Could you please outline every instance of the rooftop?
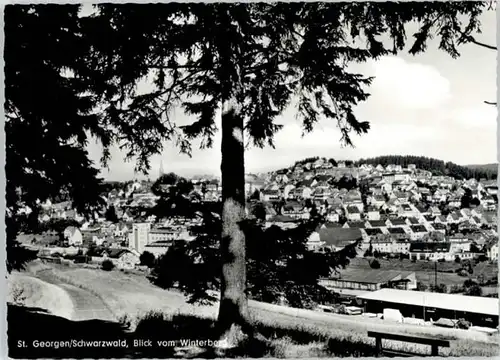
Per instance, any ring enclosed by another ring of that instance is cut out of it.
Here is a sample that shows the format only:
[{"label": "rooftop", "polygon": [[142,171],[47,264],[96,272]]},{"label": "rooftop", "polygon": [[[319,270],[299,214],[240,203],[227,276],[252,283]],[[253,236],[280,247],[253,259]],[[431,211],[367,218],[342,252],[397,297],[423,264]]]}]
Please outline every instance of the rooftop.
[{"label": "rooftop", "polygon": [[499,316],[499,298],[494,298],[478,297],[453,294],[448,294],[390,289],[383,289],[376,291],[361,295],[357,297],[366,300],[382,301],[385,302],[435,308],[458,311],[496,316]]},{"label": "rooftop", "polygon": [[340,280],[364,283],[376,284],[380,284],[387,283],[396,279],[404,279],[415,273],[414,272],[391,270],[382,270],[354,268],[351,267],[344,270],[335,278]]}]

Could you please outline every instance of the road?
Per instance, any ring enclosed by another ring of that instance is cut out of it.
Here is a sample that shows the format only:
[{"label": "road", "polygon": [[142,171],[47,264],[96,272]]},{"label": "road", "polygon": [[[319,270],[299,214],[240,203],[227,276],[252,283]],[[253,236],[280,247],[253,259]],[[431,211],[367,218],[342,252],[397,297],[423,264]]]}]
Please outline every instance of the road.
[{"label": "road", "polygon": [[48,276],[41,272],[36,277],[46,282],[57,286],[63,289],[68,293],[72,300],[74,305],[74,311],[71,320],[80,321],[97,319],[107,321],[116,321],[116,319],[101,298],[88,291],[66,283],[56,280],[50,276]]}]

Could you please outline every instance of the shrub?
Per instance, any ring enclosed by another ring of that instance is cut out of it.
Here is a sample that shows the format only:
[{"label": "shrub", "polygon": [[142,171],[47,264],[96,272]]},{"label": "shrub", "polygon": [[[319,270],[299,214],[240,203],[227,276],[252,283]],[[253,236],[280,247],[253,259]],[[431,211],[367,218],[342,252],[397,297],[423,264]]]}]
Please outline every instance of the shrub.
[{"label": "shrub", "polygon": [[436,285],[431,285],[431,290],[432,292],[441,293],[447,293],[447,286],[444,284],[443,284]]},{"label": "shrub", "polygon": [[459,256],[455,256],[455,260],[454,258],[455,263],[460,264],[461,262],[461,260]]},{"label": "shrub", "polygon": [[474,285],[465,289],[465,295],[474,296],[482,296],[482,288],[478,285]]},{"label": "shrub", "polygon": [[114,268],[114,264],[111,260],[107,259],[103,261],[101,265],[101,269],[105,271],[110,271]]},{"label": "shrub", "polygon": [[416,290],[419,291],[426,291],[428,288],[429,287],[425,284],[421,282],[417,282],[417,286]]},{"label": "shrub", "polygon": [[379,269],[381,265],[380,264],[378,260],[374,259],[374,260],[370,262],[370,267],[374,269]]},{"label": "shrub", "polygon": [[456,293],[460,293],[464,291],[463,286],[457,285],[452,285],[449,291],[449,293],[453,294]]}]

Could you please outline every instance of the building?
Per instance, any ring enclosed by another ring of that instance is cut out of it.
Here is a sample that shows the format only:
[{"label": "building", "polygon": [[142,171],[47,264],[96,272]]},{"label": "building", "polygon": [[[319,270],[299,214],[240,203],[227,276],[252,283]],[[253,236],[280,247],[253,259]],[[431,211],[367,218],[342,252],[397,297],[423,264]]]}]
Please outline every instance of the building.
[{"label": "building", "polygon": [[425,321],[437,321],[441,318],[452,319],[458,319],[462,318],[472,323],[473,326],[479,326],[493,328],[498,328],[499,308],[499,298],[492,298],[428,292],[412,291],[385,288],[377,291],[363,294],[358,296],[358,299],[363,300],[365,312],[376,313],[383,313],[383,310],[388,308],[399,310],[404,317],[422,319]]},{"label": "building", "polygon": [[129,248],[133,249],[139,253],[141,253],[144,251],[145,247],[149,242],[149,233],[151,229],[151,223],[134,223],[132,226],[132,230],[129,234]]},{"label": "building", "polygon": [[494,242],[491,242],[485,245],[486,251],[487,256],[489,260],[493,260],[494,261],[498,260],[498,252],[499,248],[497,239],[494,239]]},{"label": "building", "polygon": [[376,239],[371,242],[373,250],[383,254],[408,254],[410,249],[411,243],[405,240],[396,240],[388,238],[386,239],[382,239],[378,240]]},{"label": "building", "polygon": [[352,229],[350,228],[345,228],[332,227],[328,228],[320,228],[311,234],[307,243],[308,247],[313,250],[319,250],[327,248],[332,251],[336,251],[341,249],[350,244],[362,241],[362,234],[359,228]]},{"label": "building", "polygon": [[348,295],[360,294],[366,292],[379,290],[382,288],[395,288],[409,290],[415,289],[417,286],[416,273],[412,272],[392,270],[382,270],[370,269],[370,270],[354,268],[347,268],[339,274],[326,279],[320,280],[320,284],[330,290]]},{"label": "building", "polygon": [[83,243],[83,238],[82,234],[78,228],[74,226],[70,226],[66,228],[65,229],[63,233],[64,239],[68,240],[68,245],[72,246],[73,245],[82,245]]},{"label": "building", "polygon": [[451,244],[448,242],[412,242],[410,245],[410,258],[416,260],[426,260],[437,261],[443,259],[446,261],[450,261],[454,260],[455,256],[451,251]]},{"label": "building", "polygon": [[118,248],[111,248],[103,251],[102,256],[104,259],[108,259],[112,261],[115,266],[119,269],[134,269],[138,265],[140,265],[140,257],[138,253],[134,251],[128,249]]},{"label": "building", "polygon": [[172,240],[165,240],[163,241],[158,241],[152,242],[146,245],[144,249],[144,251],[149,251],[147,252],[151,253],[157,258],[167,253],[168,249],[172,246],[173,242]]},{"label": "building", "polygon": [[361,213],[358,207],[354,206],[348,206],[346,209],[346,216],[349,221],[360,221],[361,219]]}]

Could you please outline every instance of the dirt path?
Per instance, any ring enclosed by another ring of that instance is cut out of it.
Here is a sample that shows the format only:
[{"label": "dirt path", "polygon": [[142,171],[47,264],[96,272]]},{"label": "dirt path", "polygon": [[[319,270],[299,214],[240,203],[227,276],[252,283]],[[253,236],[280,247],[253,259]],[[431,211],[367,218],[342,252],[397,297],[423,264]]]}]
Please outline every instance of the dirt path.
[{"label": "dirt path", "polygon": [[59,284],[60,287],[67,291],[74,303],[74,312],[72,320],[78,321],[96,319],[108,321],[116,321],[113,315],[100,298],[87,291],[68,284]]},{"label": "dirt path", "polygon": [[71,320],[81,321],[86,320],[93,320],[95,319],[109,321],[116,321],[116,319],[101,298],[88,291],[55,279],[41,272],[35,276],[41,280],[61,288],[67,292],[74,304],[74,312]]}]

